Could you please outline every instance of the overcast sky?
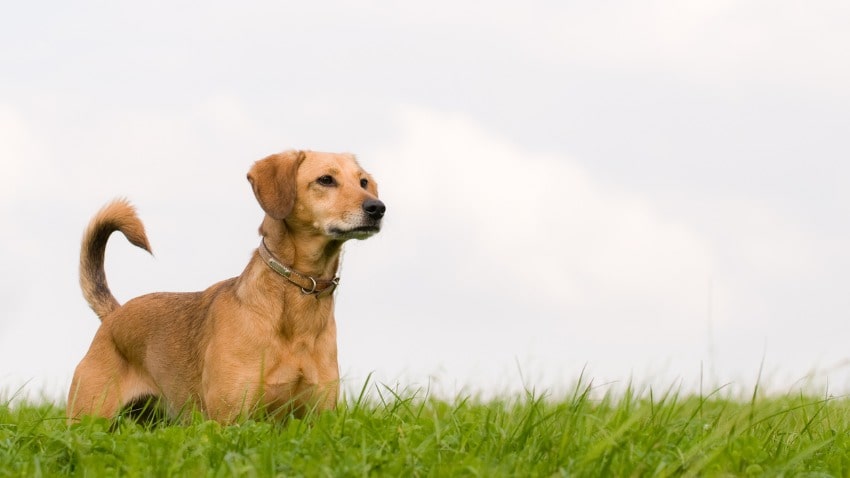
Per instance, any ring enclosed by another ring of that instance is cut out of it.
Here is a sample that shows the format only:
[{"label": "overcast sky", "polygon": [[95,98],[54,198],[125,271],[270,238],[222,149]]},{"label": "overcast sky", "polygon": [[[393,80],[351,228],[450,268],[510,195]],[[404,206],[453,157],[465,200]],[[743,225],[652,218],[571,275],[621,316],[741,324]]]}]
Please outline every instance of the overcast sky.
[{"label": "overcast sky", "polygon": [[107,277],[120,302],[151,291],[196,291],[241,272],[256,245],[262,213],[244,176],[254,160],[288,148],[353,152],[376,178],[388,208],[384,230],[371,240],[347,244],[337,302],[341,371],[347,388],[357,389],[369,373],[387,384],[489,394],[531,387],[556,391],[568,388],[582,372],[597,383],[630,381],[663,389],[674,383],[720,385],[751,387],[763,361],[766,381],[779,392],[805,384],[850,393],[850,28],[850,4],[844,1],[751,1],[459,2],[454,0],[421,2],[194,2],[16,2],[5,7],[0,27],[0,390],[61,398],[99,323],[78,290],[77,265],[82,230],[98,208],[114,197],[126,196],[137,205],[155,253],[154,259],[116,235],[107,249]]}]

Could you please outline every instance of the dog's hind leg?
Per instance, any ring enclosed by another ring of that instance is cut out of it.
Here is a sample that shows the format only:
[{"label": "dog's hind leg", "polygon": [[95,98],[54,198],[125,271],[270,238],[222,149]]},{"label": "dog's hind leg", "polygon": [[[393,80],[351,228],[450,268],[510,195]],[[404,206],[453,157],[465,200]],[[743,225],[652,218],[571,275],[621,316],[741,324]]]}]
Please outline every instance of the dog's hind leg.
[{"label": "dog's hind leg", "polygon": [[100,340],[96,337],[88,353],[76,368],[69,393],[66,412],[69,422],[77,421],[83,416],[99,416],[111,418],[116,416],[123,404],[122,387],[129,368],[124,358],[120,355],[111,342]]}]

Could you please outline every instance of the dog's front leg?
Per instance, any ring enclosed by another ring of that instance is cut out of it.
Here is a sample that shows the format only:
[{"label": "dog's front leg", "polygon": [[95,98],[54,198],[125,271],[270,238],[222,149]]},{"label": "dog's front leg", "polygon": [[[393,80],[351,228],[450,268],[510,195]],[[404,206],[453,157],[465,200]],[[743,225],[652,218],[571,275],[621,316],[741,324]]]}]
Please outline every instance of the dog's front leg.
[{"label": "dog's front leg", "polygon": [[261,387],[256,375],[250,376],[244,376],[235,370],[228,368],[223,369],[218,367],[210,370],[205,370],[202,379],[202,395],[204,411],[208,418],[224,423],[232,423],[240,419],[246,418],[256,413],[260,405]]}]

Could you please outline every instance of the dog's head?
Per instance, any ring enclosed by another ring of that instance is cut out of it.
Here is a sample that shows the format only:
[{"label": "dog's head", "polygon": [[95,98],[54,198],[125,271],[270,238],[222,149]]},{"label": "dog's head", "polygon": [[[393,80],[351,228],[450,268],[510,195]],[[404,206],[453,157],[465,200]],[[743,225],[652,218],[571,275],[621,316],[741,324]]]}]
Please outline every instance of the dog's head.
[{"label": "dog's head", "polygon": [[314,231],[335,240],[364,239],[378,232],[386,209],[384,203],[378,199],[377,185],[371,176],[361,168],[353,155],[302,151],[288,151],[267,157],[255,163],[247,175],[258,202],[269,217],[286,223],[291,228]]}]

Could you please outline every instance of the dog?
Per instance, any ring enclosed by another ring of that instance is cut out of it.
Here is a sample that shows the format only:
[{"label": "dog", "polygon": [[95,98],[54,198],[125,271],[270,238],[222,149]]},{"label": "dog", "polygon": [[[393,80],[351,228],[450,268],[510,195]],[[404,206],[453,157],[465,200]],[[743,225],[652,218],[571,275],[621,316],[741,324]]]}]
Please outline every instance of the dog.
[{"label": "dog", "polygon": [[189,293],[153,293],[135,298],[121,306],[109,290],[104,269],[105,246],[111,233],[118,230],[134,245],[151,252],[145,230],[133,207],[125,200],[112,201],[95,215],[83,236],[79,274],[83,295],[102,322],[86,355],[76,368],[68,396],[67,415],[72,422],[86,415],[113,417],[142,400],[154,400],[168,417],[178,418],[189,409],[199,411],[207,418],[226,423],[261,412],[278,416],[333,409],[338,398],[339,378],[333,293],[339,283],[338,272],[342,244],[351,239],[365,239],[379,232],[386,207],[378,197],[377,185],[372,176],[362,169],[353,155],[294,150],[272,155],[255,162],[246,176],[265,215],[260,228],[261,241],[241,275],[212,285],[204,291]]}]

